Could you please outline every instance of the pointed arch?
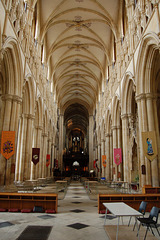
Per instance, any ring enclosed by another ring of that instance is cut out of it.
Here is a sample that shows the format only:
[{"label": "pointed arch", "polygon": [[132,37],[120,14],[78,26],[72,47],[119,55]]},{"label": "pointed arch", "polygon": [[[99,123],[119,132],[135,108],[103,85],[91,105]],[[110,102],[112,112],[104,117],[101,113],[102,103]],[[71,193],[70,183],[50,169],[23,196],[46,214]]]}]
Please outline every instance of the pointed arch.
[{"label": "pointed arch", "polygon": [[151,75],[153,66],[152,63],[153,63],[153,59],[156,58],[157,53],[159,53],[159,50],[160,40],[157,34],[152,32],[153,33],[147,33],[143,38],[140,47],[139,54],[137,62],[136,77],[137,95],[142,93],[146,93],[153,92],[154,88],[155,88],[153,82],[152,83],[153,76]]},{"label": "pointed arch", "polygon": [[2,67],[2,73],[5,77],[4,76],[5,82],[5,93],[15,95],[22,97],[22,93],[23,73],[23,69],[22,62],[21,53],[18,42],[15,38],[11,37],[8,37],[5,41],[1,50],[2,55],[3,57],[2,62],[3,60]]},{"label": "pointed arch", "polygon": [[32,114],[34,115],[35,103],[35,91],[34,87],[33,78],[30,74],[28,74],[25,79],[25,83],[23,89],[23,100],[22,111],[23,113]]},{"label": "pointed arch", "polygon": [[114,126],[120,126],[120,117],[121,111],[120,107],[121,109],[120,102],[120,101],[117,96],[115,96],[112,103],[112,121],[113,119],[112,124]]},{"label": "pointed arch", "polygon": [[122,86],[122,90],[121,94],[122,98],[122,115],[125,114],[130,114],[132,110],[131,111],[132,104],[132,100],[133,92],[135,92],[135,86],[134,77],[132,73],[131,72],[127,72],[123,81]]}]

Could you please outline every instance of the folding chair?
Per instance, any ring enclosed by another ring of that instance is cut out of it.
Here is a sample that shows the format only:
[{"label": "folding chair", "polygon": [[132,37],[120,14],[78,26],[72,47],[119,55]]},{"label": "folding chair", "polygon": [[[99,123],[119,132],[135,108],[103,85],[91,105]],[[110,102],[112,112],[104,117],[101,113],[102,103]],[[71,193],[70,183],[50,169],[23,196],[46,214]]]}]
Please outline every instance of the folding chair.
[{"label": "folding chair", "polygon": [[[142,201],[139,207],[138,211],[143,214],[143,218],[144,217],[146,209],[147,203],[148,202]],[[134,231],[137,221],[137,217],[135,220],[134,228],[133,226],[133,231]],[[131,216],[129,220],[128,227],[130,225],[131,219],[132,218]]]},{"label": "folding chair", "polygon": [[156,228],[158,234],[160,237],[160,234],[158,230],[158,226],[157,224],[159,212],[160,209],[154,206],[153,206],[150,212],[149,217],[139,218],[136,219],[140,222],[137,234],[138,237],[139,233],[139,232],[141,225],[144,226],[146,226],[147,227],[144,239],[145,240],[147,235],[148,230],[151,229],[152,234],[155,235],[152,228]]}]

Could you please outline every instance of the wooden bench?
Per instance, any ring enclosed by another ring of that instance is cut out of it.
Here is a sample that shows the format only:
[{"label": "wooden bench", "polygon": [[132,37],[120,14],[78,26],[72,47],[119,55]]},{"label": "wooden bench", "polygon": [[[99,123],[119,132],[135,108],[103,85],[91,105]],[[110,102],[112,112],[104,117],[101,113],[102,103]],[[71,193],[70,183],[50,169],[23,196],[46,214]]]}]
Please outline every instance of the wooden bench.
[{"label": "wooden bench", "polygon": [[137,210],[138,210],[140,205],[141,201],[145,201],[148,202],[146,211],[148,211],[149,212],[153,206],[159,207],[160,209],[160,194],[98,194],[98,213],[103,213],[105,212],[105,208],[103,204],[103,203],[110,202],[123,202],[127,204]]},{"label": "wooden bench", "polygon": [[35,206],[39,206],[43,207],[44,211],[49,209],[55,211],[56,214],[57,212],[58,200],[58,196],[57,194],[53,194],[33,193],[7,193],[1,192],[0,195],[0,208],[3,209],[17,209],[20,211],[23,209],[32,209],[32,211]]},{"label": "wooden bench", "polygon": [[160,194],[160,187],[153,187],[149,185],[145,185],[142,189],[142,193],[145,194]]}]

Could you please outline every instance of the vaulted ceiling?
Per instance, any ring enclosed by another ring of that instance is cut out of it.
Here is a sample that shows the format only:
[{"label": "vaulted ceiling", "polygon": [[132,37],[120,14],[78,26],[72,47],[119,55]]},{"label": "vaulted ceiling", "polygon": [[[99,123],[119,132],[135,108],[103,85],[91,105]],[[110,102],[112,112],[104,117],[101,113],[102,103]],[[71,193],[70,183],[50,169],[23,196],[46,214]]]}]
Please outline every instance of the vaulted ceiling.
[{"label": "vaulted ceiling", "polygon": [[88,114],[92,112],[96,102],[99,90],[101,89],[102,81],[104,81],[106,76],[106,67],[110,61],[111,55],[110,51],[113,37],[117,38],[118,30],[117,26],[119,14],[119,9],[121,0],[40,0],[40,6],[41,40],[45,42],[46,52],[46,58],[51,70],[51,75],[56,93],[59,108],[63,109],[64,112],[70,105],[73,111],[70,111],[70,116],[75,115],[75,107],[79,104],[84,106],[88,110]]}]

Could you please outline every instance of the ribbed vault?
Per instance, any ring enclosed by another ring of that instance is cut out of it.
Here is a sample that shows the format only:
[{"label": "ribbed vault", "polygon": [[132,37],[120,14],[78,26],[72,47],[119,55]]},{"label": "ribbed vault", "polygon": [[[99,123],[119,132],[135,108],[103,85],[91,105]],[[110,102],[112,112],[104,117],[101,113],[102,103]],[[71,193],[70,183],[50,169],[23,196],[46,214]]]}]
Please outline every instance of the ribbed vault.
[{"label": "ribbed vault", "polygon": [[81,131],[85,134],[87,133],[88,121],[88,112],[86,108],[82,105],[77,103],[69,106],[66,110],[64,114],[64,121],[66,129],[66,133],[67,135],[73,130],[77,131],[78,128],[80,132]]},{"label": "ribbed vault", "polygon": [[81,104],[87,108],[88,112],[91,112],[95,105],[98,95],[99,89],[101,91],[102,83],[106,78],[106,69],[108,65],[112,64],[112,54],[111,50],[114,43],[118,38],[119,33],[117,24],[118,22],[120,5],[121,5],[123,1],[115,0],[113,1],[107,0],[49,0],[46,1],[42,0],[38,1],[33,1],[33,5],[36,6],[40,13],[39,15],[41,26],[39,35],[45,51],[44,57],[49,67],[49,76],[53,84],[53,90],[56,95],[58,103],[58,106],[64,113],[66,108],[70,105],[72,110],[67,110],[66,124],[69,121],[72,115],[73,127],[81,125],[85,132],[86,130],[86,126],[85,121],[88,121],[86,115],[82,116],[81,112],[75,114],[80,108],[74,109]]}]

